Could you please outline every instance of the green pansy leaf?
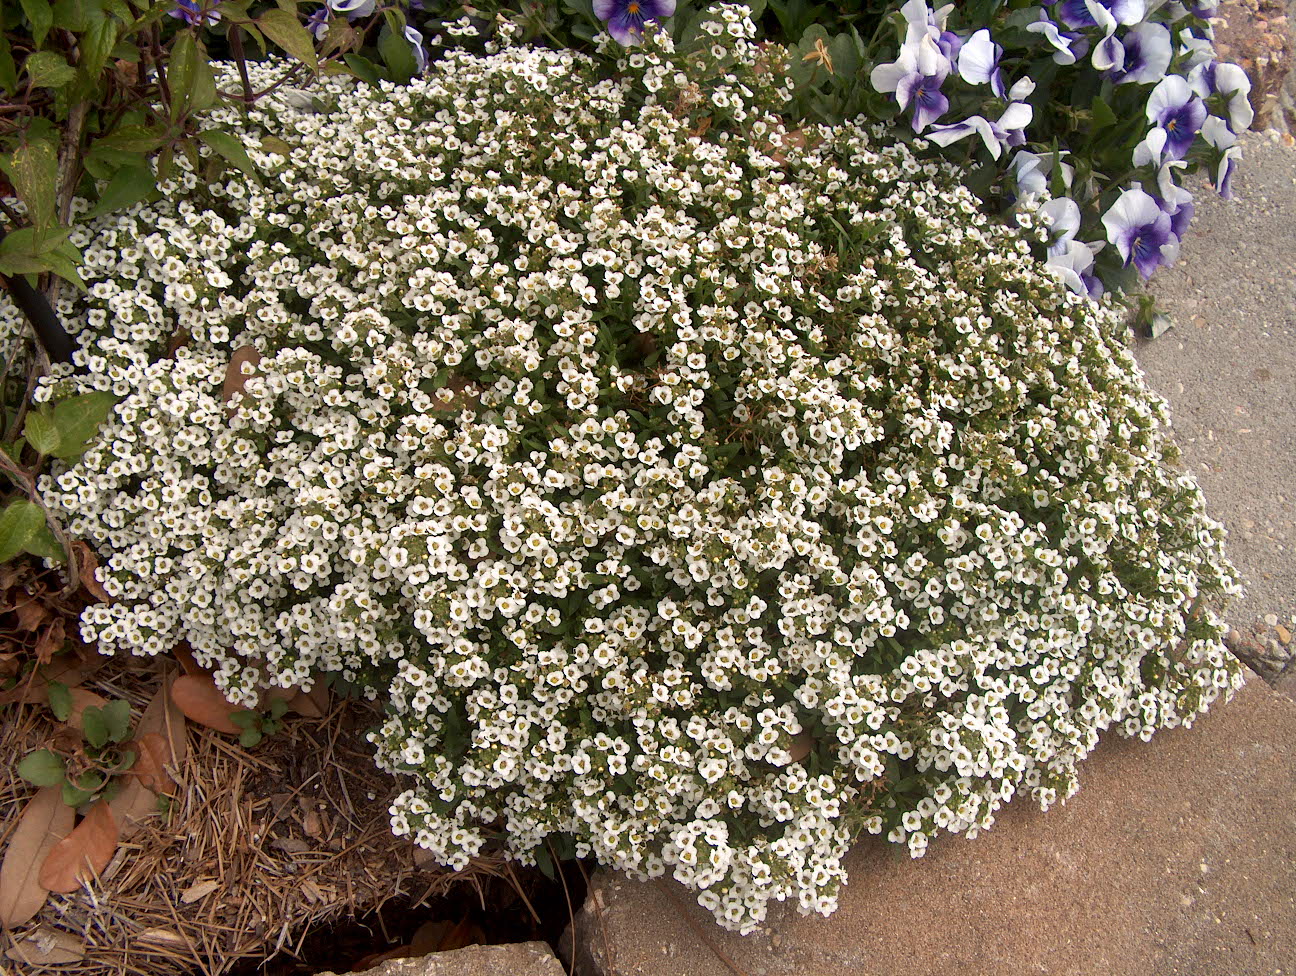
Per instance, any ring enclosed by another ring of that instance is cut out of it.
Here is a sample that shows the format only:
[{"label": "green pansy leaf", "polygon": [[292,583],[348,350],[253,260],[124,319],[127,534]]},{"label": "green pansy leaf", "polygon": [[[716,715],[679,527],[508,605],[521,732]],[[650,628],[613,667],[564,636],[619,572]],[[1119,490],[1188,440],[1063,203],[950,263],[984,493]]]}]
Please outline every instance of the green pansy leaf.
[{"label": "green pansy leaf", "polygon": [[256,24],[263,33],[285,51],[312,69],[312,71],[318,70],[318,61],[312,36],[295,14],[281,9],[274,9],[266,12],[257,19]]},{"label": "green pansy leaf", "polygon": [[60,563],[64,561],[64,555],[62,547],[54,536],[47,522],[43,522],[36,530],[26,544],[26,551],[31,554],[55,563]]},{"label": "green pansy leaf", "polygon": [[377,47],[391,74],[391,80],[400,85],[407,83],[417,71],[417,63],[410,44],[402,34],[395,33],[385,27],[380,33]]},{"label": "green pansy leaf", "polygon": [[137,125],[125,125],[93,142],[93,149],[103,149],[145,153],[152,152],[160,148],[166,141],[165,131],[160,127],[148,127]]},{"label": "green pansy leaf", "polygon": [[93,793],[79,789],[72,784],[65,782],[62,787],[62,799],[65,805],[72,807],[79,807],[93,796]]},{"label": "green pansy leaf", "polygon": [[18,93],[17,68],[13,58],[8,38],[0,34],[0,89],[6,94],[12,96]]},{"label": "green pansy leaf", "polygon": [[381,79],[380,73],[375,65],[367,59],[361,56],[353,54],[346,54],[343,59],[346,64],[359,79],[375,87]]},{"label": "green pansy leaf", "polygon": [[1092,131],[1097,131],[1116,124],[1117,118],[1110,106],[1099,96],[1095,95],[1091,103],[1092,121]]},{"label": "green pansy leaf", "polygon": [[189,104],[197,73],[198,51],[195,37],[192,31],[182,31],[176,38],[171,50],[167,65],[167,79],[169,84],[171,97],[170,116],[173,120],[177,120]]},{"label": "green pansy leaf", "polygon": [[241,141],[231,134],[220,130],[206,130],[199,133],[199,139],[221,157],[238,168],[247,175],[254,177],[258,176],[258,171],[248,155]]},{"label": "green pansy leaf", "polygon": [[64,760],[50,751],[43,749],[28,754],[18,765],[17,770],[22,778],[39,787],[53,786],[62,782],[66,773],[66,768]]}]

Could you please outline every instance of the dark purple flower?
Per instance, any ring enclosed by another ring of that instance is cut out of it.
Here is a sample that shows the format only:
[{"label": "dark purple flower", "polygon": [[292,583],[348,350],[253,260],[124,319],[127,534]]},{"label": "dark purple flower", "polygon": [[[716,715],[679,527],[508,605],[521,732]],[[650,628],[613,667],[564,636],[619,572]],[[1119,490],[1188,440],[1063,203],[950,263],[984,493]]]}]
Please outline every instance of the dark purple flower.
[{"label": "dark purple flower", "polygon": [[940,91],[947,75],[942,72],[931,75],[911,74],[902,79],[896,89],[897,100],[903,109],[912,106],[913,115],[912,125],[915,132],[921,132],[930,124],[943,115],[949,108],[948,98]]},{"label": "dark purple flower", "polygon": [[326,6],[314,12],[305,20],[304,24],[308,30],[317,41],[322,38],[327,31],[330,18],[329,16],[330,12]]},{"label": "dark purple flower", "polygon": [[1139,23],[1143,19],[1146,9],[1146,0],[1060,0],[1054,7],[1055,15],[1065,24],[1072,29],[1095,26],[1099,19],[1090,7],[1090,2],[1094,2],[1098,7],[1105,8],[1116,22],[1127,25]]},{"label": "dark purple flower", "polygon": [[171,11],[170,16],[184,21],[191,26],[198,25],[204,18],[205,8],[205,20],[208,25],[215,25],[220,21],[221,15],[214,9],[222,0],[176,0],[176,7]]},{"label": "dark purple flower", "polygon": [[1179,238],[1173,233],[1171,216],[1162,210],[1155,199],[1140,188],[1133,188],[1124,192],[1102,219],[1109,241],[1114,244],[1127,265],[1133,263],[1143,278],[1149,278],[1158,266],[1172,264],[1179,254]]},{"label": "dark purple flower", "polygon": [[594,0],[593,7],[595,15],[607,25],[608,32],[616,41],[624,46],[633,46],[641,40],[645,24],[670,16],[675,12],[676,0]]},{"label": "dark purple flower", "polygon": [[950,61],[955,62],[963,44],[963,39],[956,33],[949,31],[943,31],[937,41],[937,45],[942,54]]},{"label": "dark purple flower", "polygon": [[1208,112],[1203,100],[1194,93],[1188,83],[1181,76],[1173,75],[1163,79],[1150,94],[1146,110],[1148,120],[1166,132],[1166,154],[1172,159],[1182,159],[1187,153],[1206,119]]}]

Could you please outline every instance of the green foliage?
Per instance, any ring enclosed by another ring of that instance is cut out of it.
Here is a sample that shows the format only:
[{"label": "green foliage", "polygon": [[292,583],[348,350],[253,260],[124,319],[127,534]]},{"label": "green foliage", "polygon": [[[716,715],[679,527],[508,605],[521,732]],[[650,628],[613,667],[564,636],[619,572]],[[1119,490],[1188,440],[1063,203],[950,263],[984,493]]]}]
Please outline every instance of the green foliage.
[{"label": "green foliage", "polygon": [[24,552],[44,558],[61,560],[63,556],[57,541],[49,527],[44,511],[30,500],[24,498],[11,501],[0,513],[0,562],[5,562]]},{"label": "green foliage", "polygon": [[[17,771],[22,778],[38,787],[61,786],[63,802],[75,808],[100,797],[111,798],[120,786],[113,777],[130,769],[137,758],[135,751],[123,747],[130,737],[130,705],[125,700],[113,700],[99,707],[85,707],[80,718],[83,741],[70,748],[63,748],[57,752],[49,748],[32,751],[18,764]],[[49,684],[49,703],[54,716],[62,722],[72,718],[73,706],[69,689],[58,681]]]},{"label": "green foliage", "polygon": [[283,719],[288,709],[287,700],[277,698],[272,700],[266,712],[247,710],[235,712],[230,715],[230,721],[242,730],[239,739],[240,744],[246,748],[256,747],[265,737],[278,733],[283,727]]}]

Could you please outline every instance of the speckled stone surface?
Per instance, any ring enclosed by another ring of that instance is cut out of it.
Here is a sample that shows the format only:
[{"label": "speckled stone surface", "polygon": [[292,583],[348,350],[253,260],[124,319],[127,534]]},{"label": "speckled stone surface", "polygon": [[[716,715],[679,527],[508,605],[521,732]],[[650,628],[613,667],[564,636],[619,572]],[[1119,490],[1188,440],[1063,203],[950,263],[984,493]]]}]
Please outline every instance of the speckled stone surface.
[{"label": "speckled stone surface", "polygon": [[786,906],[777,906],[764,930],[745,938],[723,931],[677,885],[635,883],[603,872],[577,923],[582,976],[733,976],[720,954],[750,976],[1263,976],[1296,973],[1296,770],[1291,747],[1296,740],[1296,704],[1253,676],[1229,704],[1219,704],[1191,730],[1162,731],[1148,743],[1109,737],[1082,768],[1080,793],[1046,814],[1024,803],[1010,804],[996,827],[973,841],[947,836],[934,841],[926,857],[914,862],[891,845],[869,840],[853,850],[847,863],[851,879],[835,916],[803,918]]}]

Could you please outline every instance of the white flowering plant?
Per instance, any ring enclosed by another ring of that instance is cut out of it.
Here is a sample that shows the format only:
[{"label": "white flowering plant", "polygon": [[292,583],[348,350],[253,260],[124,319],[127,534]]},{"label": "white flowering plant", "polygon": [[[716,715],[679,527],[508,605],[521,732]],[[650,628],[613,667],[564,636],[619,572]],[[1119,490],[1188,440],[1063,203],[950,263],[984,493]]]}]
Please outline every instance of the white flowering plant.
[{"label": "white flowering plant", "polygon": [[76,329],[78,372],[57,365],[40,399],[106,390],[121,398],[91,449],[44,480],[44,500],[99,550],[109,603],[87,609],[81,629],[107,653],[159,654],[184,639],[233,701],[251,703],[262,686],[345,681],[389,707],[372,738],[381,767],[410,778],[391,810],[393,826],[454,868],[493,848],[529,864],[547,841],[640,878],[673,875],[727,926],[750,932],[776,899],[828,914],[845,879],[841,857],[861,832],[881,834],[919,855],[938,831],[975,835],[1016,794],[1047,806],[1077,790],[1077,765],[1106,729],[1141,738],[1191,720],[1241,681],[1216,608],[1237,586],[1194,480],[1175,470],[1166,412],[1125,349],[1114,308],[1067,292],[1030,252],[1043,227],[1028,207],[1011,227],[985,216],[955,170],[858,123],[787,131],[775,111],[788,96],[787,49],[757,46],[744,8],[718,7],[706,62],[685,72],[665,34],[627,52],[616,76],[582,54],[510,45],[507,30],[483,56],[448,52],[407,88],[322,80],[308,110],[275,97],[213,121],[238,135],[260,178],[207,181],[179,161],[161,200],[100,222],[79,236],[88,290],[61,308]]}]

